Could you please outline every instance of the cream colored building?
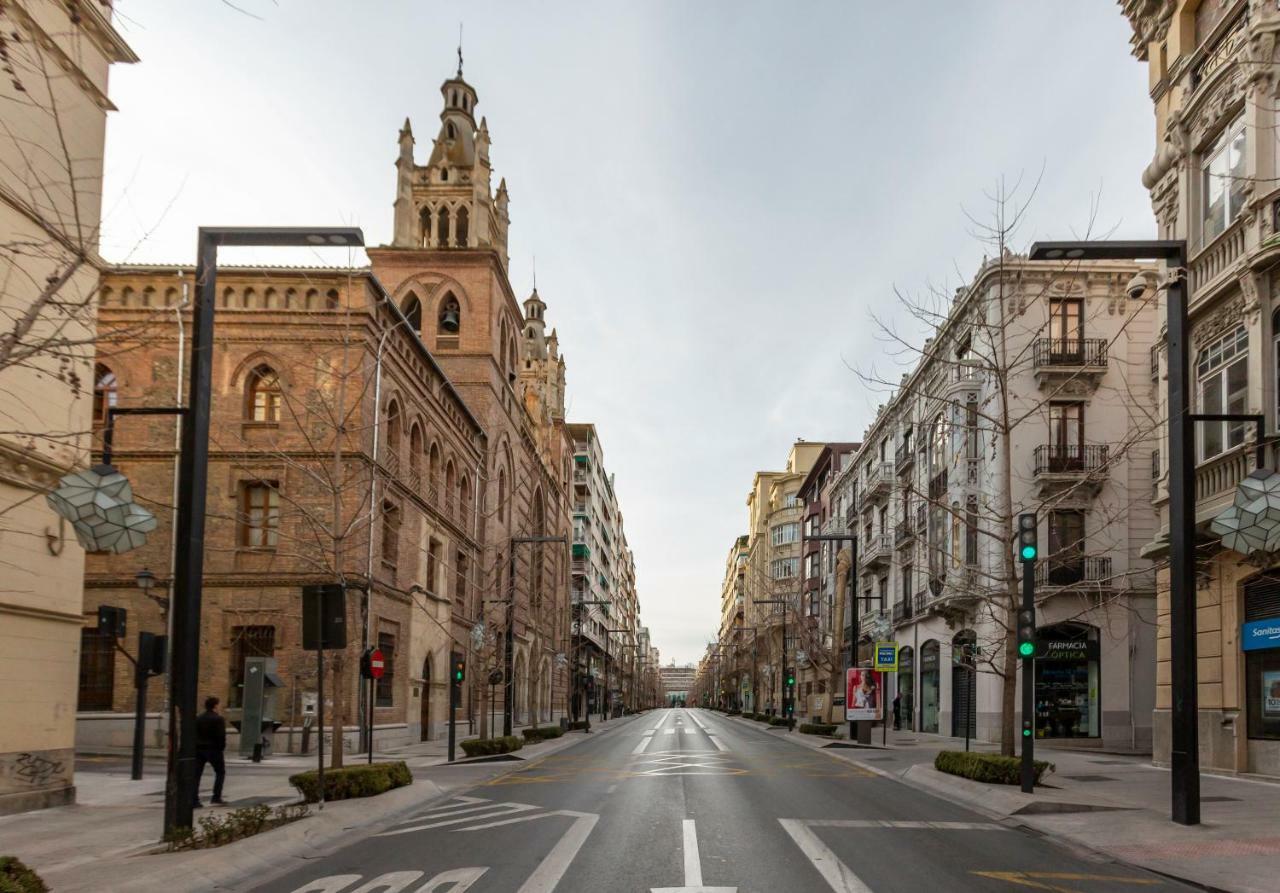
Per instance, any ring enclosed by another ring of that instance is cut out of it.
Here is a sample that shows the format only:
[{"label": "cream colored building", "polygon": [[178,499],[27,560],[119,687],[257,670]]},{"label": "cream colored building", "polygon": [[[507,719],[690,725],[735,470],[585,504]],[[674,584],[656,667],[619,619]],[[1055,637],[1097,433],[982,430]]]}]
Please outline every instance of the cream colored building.
[{"label": "cream colored building", "polygon": [[1009,635],[1010,606],[1020,599],[1021,564],[1011,554],[1010,541],[1019,513],[1037,513],[1040,555],[1035,574],[1038,636],[1059,645],[1051,656],[1034,661],[1037,739],[1070,739],[1075,746],[1141,751],[1150,747],[1154,681],[1154,582],[1150,562],[1139,554],[1153,533],[1152,467],[1157,431],[1150,357],[1157,317],[1156,303],[1129,300],[1124,290],[1137,265],[1116,263],[1057,265],[1007,255],[984,263],[969,286],[958,291],[946,317],[866,432],[854,462],[836,483],[837,503],[857,505],[846,521],[858,531],[859,661],[869,662],[873,643],[892,641],[899,645],[899,671],[885,679],[884,703],[900,691],[903,726],[916,732],[1001,739],[1003,670],[1018,664]]},{"label": "cream colored building", "polygon": [[106,93],[110,64],[138,60],[110,24],[110,4],[80,0],[9,0],[0,9],[8,63],[0,84],[4,126],[0,131],[0,313],[0,429],[7,433],[0,439],[0,562],[5,582],[0,593],[0,733],[0,814],[73,801],[73,750],[85,556],[72,533],[46,505],[44,495],[64,472],[87,464],[94,374],[92,341],[100,260],[97,254],[106,117],[114,108]]},{"label": "cream colored building", "polygon": [[[1121,5],[1132,26],[1134,55],[1147,63],[1156,124],[1153,158],[1141,177],[1151,193],[1159,237],[1187,240],[1193,412],[1263,414],[1268,433],[1280,424],[1280,156],[1278,104],[1280,11],[1276,4],[1241,0],[1126,0]],[[1199,424],[1196,429],[1196,516],[1204,559],[1196,588],[1200,765],[1221,771],[1280,774],[1280,646],[1245,650],[1244,634],[1252,625],[1280,619],[1280,557],[1274,554],[1243,555],[1222,549],[1207,524],[1233,501],[1237,483],[1254,469],[1255,432],[1245,425]],[[1170,689],[1168,576],[1158,574],[1157,705],[1155,715],[1155,760],[1166,763],[1170,753]],[[1160,465],[1155,495],[1160,527],[1147,554],[1158,561],[1168,553],[1168,464]],[[1159,375],[1158,397],[1164,414],[1167,364],[1162,336],[1154,363]],[[1277,467],[1274,445],[1266,456],[1271,469]]]}]

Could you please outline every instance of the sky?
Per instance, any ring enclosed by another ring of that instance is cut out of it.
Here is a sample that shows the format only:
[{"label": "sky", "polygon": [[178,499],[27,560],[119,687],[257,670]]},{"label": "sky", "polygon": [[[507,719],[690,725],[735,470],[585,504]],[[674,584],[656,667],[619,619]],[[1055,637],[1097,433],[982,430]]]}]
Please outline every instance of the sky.
[{"label": "sky", "polygon": [[[896,379],[902,362],[872,320],[873,313],[922,341],[894,298],[961,286],[991,249],[975,237],[974,223],[993,212],[989,197],[1002,181],[1032,202],[1014,248],[1040,238],[1155,237],[1154,219],[1140,176],[1156,145],[1145,67],[1130,55],[1128,25],[1113,0],[1026,0],[778,3],[741,0],[594,2],[439,2],[435,0],[116,0],[116,25],[143,61],[112,70],[101,253],[114,262],[192,262],[198,225],[359,225],[370,245],[390,242],[397,133],[407,115],[413,120],[419,164],[426,163],[442,103],[438,86],[455,71],[460,16],[465,68],[491,132],[495,177],[506,177],[511,197],[510,275],[518,297],[530,292],[535,256],[539,290],[568,362],[568,418],[597,424],[636,560],[641,616],[666,661],[694,662],[716,633],[725,560],[735,537],[747,531],[746,499],[754,471],[782,468],[792,441],[858,441],[886,394],[864,384],[858,370]],[[334,252],[301,256],[241,250],[230,262],[363,263]]]}]

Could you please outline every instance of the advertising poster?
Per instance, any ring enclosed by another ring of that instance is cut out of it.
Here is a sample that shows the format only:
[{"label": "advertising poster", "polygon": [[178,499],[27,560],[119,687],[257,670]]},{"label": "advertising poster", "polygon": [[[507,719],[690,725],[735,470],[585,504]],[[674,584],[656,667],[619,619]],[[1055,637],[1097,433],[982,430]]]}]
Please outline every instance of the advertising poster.
[{"label": "advertising poster", "polygon": [[1280,717],[1280,671],[1270,671],[1262,673],[1262,701],[1263,715],[1269,717]]},{"label": "advertising poster", "polygon": [[851,668],[847,672],[845,711],[847,721],[877,720],[883,719],[883,674],[870,669]]}]

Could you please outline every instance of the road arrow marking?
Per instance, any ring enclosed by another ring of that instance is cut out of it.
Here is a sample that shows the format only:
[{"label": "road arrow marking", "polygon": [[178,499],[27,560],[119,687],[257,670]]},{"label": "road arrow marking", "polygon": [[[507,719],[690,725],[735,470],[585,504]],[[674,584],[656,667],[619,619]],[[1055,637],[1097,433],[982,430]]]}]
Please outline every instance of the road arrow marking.
[{"label": "road arrow marking", "polygon": [[687,819],[683,821],[683,842],[684,886],[672,888],[651,888],[651,893],[737,893],[737,887],[711,887],[703,886],[700,858],[697,840],[695,820]]}]

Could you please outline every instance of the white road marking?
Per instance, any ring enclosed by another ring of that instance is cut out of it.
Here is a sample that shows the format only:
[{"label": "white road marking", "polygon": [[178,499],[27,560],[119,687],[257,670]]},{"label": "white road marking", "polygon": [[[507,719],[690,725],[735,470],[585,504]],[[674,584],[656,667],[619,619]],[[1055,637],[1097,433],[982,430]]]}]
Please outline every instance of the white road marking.
[{"label": "white road marking", "polygon": [[598,821],[600,815],[565,811],[560,811],[556,814],[574,816],[577,820],[538,866],[530,877],[519,889],[516,893],[553,893],[560,880]]},{"label": "white road marking", "polygon": [[[418,888],[414,893],[444,893],[446,884],[448,893],[463,893],[488,871],[488,867],[470,867],[450,870],[436,875],[428,880],[426,884]],[[423,871],[404,871],[383,874],[371,880],[359,888],[355,893],[396,893],[423,876]],[[336,875],[317,879],[297,889],[294,893],[338,893],[361,879],[362,875]]]},{"label": "white road marking", "polygon": [[683,850],[684,886],[676,888],[651,888],[651,893],[737,893],[737,887],[708,887],[703,884],[695,820],[687,819],[683,821]]},{"label": "white road marking", "polygon": [[495,804],[490,801],[476,800],[474,805],[470,805],[451,807],[444,807],[426,812],[418,816],[413,820],[432,819],[438,819],[457,816],[465,813],[482,811],[495,808]]},{"label": "white road marking", "polygon": [[397,893],[416,881],[423,875],[422,871],[413,870],[409,871],[388,872],[372,879],[361,886],[354,893]]},{"label": "white road marking", "polygon": [[312,881],[297,889],[294,893],[338,893],[361,879],[361,875],[335,875],[322,878]]},{"label": "white road marking", "polygon": [[683,844],[684,882],[686,886],[702,886],[702,876],[698,846],[695,820],[687,819],[683,821]]},{"label": "white road marking", "polygon": [[696,734],[697,730],[689,727],[683,728],[683,732],[688,735],[692,734]]},{"label": "white road marking", "polygon": [[727,747],[720,742],[717,738],[711,735],[708,735],[709,739],[714,746],[721,752],[727,752]]},{"label": "white road marking", "polygon": [[677,730],[674,728],[670,728],[665,730],[665,734],[670,735],[674,735]]},{"label": "white road marking", "polygon": [[872,893],[869,889],[803,821],[792,819],[778,819],[781,825],[835,893]]},{"label": "white road marking", "polygon": [[643,753],[651,741],[652,739],[653,732],[649,730],[644,736],[640,742],[632,752],[633,755]]},{"label": "white road marking", "polygon": [[491,813],[482,815],[471,815],[443,820],[411,825],[382,833],[376,836],[391,836],[475,821],[481,821],[515,813],[538,809],[539,807],[531,805],[511,803],[494,804],[495,811]]}]

